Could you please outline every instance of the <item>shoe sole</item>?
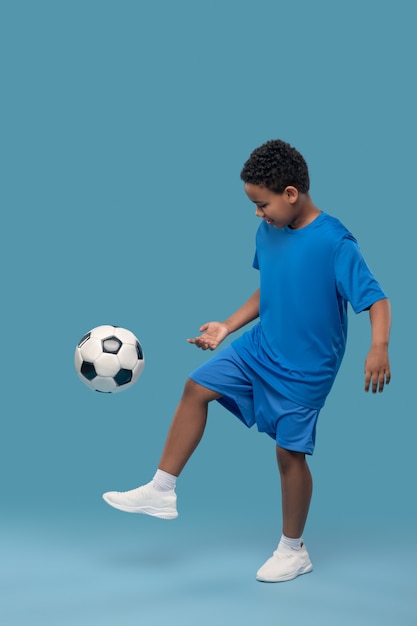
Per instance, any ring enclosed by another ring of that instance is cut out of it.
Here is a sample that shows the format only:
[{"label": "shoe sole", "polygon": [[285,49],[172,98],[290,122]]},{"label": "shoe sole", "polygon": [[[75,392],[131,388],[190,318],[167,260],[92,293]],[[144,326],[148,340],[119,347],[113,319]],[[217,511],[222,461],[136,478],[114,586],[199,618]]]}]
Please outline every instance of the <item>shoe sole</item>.
[{"label": "shoe sole", "polygon": [[301,575],[309,573],[314,569],[310,561],[309,563],[304,566],[300,567],[296,572],[283,576],[276,578],[270,578],[263,576],[256,576],[256,580],[260,582],[274,583],[275,582],[284,582],[292,580],[296,578]]},{"label": "shoe sole", "polygon": [[178,512],[172,509],[158,509],[151,507],[130,507],[125,505],[121,505],[113,502],[107,498],[103,494],[103,498],[105,502],[114,508],[125,512],[139,514],[145,514],[150,516],[157,517],[163,519],[174,519],[178,517]]}]

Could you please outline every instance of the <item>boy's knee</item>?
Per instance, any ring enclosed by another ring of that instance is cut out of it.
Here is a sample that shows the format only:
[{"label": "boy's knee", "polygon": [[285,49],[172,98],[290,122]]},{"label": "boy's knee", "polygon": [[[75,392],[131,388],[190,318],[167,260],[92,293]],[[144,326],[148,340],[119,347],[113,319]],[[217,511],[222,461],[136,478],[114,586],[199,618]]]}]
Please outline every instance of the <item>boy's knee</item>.
[{"label": "boy's knee", "polygon": [[278,465],[281,472],[285,472],[286,471],[295,465],[303,464],[306,462],[305,457],[305,453],[285,449],[277,445],[276,450]]},{"label": "boy's knee", "polygon": [[203,402],[209,402],[222,396],[221,395],[201,385],[193,380],[188,378],[185,384],[184,389],[183,397],[192,398],[199,400]]},{"label": "boy's knee", "polygon": [[189,378],[186,381],[184,388],[184,395],[203,395],[204,388],[193,380]]}]

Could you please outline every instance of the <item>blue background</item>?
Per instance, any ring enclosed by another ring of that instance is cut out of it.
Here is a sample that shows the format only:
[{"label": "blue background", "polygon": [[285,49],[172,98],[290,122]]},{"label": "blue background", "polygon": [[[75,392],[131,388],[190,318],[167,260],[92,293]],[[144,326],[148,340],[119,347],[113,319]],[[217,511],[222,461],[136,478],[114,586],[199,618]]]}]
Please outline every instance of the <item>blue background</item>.
[{"label": "blue background", "polygon": [[[164,624],[301,623],[338,626],[417,623],[415,558],[416,552],[415,444],[417,431],[413,398],[415,347],[415,242],[416,50],[414,1],[244,1],[178,2],[4,0],[0,3],[2,274],[2,375],[0,620],[7,626]],[[131,488],[151,479],[186,375],[209,356],[186,343],[204,321],[226,318],[257,288],[257,273],[251,268],[257,219],[239,180],[240,168],[255,146],[277,136],[297,146],[309,163],[314,201],[322,209],[340,218],[356,236],[369,264],[392,299],[394,318],[391,353],[393,382],[381,397],[363,393],[363,364],[370,342],[368,315],[350,316],[350,336],[344,364],[320,419],[316,452],[311,464],[316,487],[305,537],[316,571],[287,585],[259,585],[254,573],[273,550],[280,535],[280,495],[274,448],[268,437],[247,430],[219,406],[212,406],[206,436],[178,482],[180,519],[169,522],[119,514],[101,502],[102,491]],[[88,329],[107,322],[125,326],[138,334],[146,354],[146,371],[133,389],[113,396],[92,393],[78,381],[72,364],[75,345]]]}]

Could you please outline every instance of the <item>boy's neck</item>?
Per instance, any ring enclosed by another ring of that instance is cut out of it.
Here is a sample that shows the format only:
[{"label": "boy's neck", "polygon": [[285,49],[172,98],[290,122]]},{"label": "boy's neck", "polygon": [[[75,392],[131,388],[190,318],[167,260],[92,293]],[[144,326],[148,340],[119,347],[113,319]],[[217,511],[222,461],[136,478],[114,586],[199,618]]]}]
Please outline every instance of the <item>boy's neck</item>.
[{"label": "boy's neck", "polygon": [[293,222],[289,226],[289,228],[294,229],[299,229],[303,228],[315,220],[322,212],[313,202],[309,193],[300,194],[297,200],[297,216]]}]

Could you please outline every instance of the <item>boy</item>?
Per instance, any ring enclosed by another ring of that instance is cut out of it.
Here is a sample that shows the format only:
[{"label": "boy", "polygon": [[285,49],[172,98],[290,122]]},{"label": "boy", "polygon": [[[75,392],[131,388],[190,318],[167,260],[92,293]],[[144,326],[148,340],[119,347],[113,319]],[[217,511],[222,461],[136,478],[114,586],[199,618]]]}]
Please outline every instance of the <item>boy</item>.
[{"label": "boy", "polygon": [[108,504],[123,511],[146,514],[167,519],[177,518],[175,482],[203,435],[209,402],[217,400],[249,427],[256,423],[258,429],[274,438],[281,481],[283,526],[281,539],[276,550],[256,574],[257,580],[267,582],[287,581],[313,569],[302,537],[312,493],[312,480],[305,456],[313,454],[317,418],[334,381],[345,350],[347,327],[347,302],[357,312],[369,309],[372,332],[371,347],[365,363],[365,390],[381,391],[390,380],[388,349],[390,325],[390,304],[385,294],[365,263],[355,239],[341,223],[315,206],[309,194],[309,175],[305,160],[292,146],[280,140],[271,140],[252,152],[241,173],[246,194],[256,206],[256,215],[263,219],[257,231],[254,267],[260,271],[260,288],[227,321],[206,323],[200,329],[201,335],[187,341],[204,350],[213,350],[230,334],[259,317],[259,322],[190,375],[172,422],[157,471],[151,483],[130,491],[105,493],[103,497]]}]

